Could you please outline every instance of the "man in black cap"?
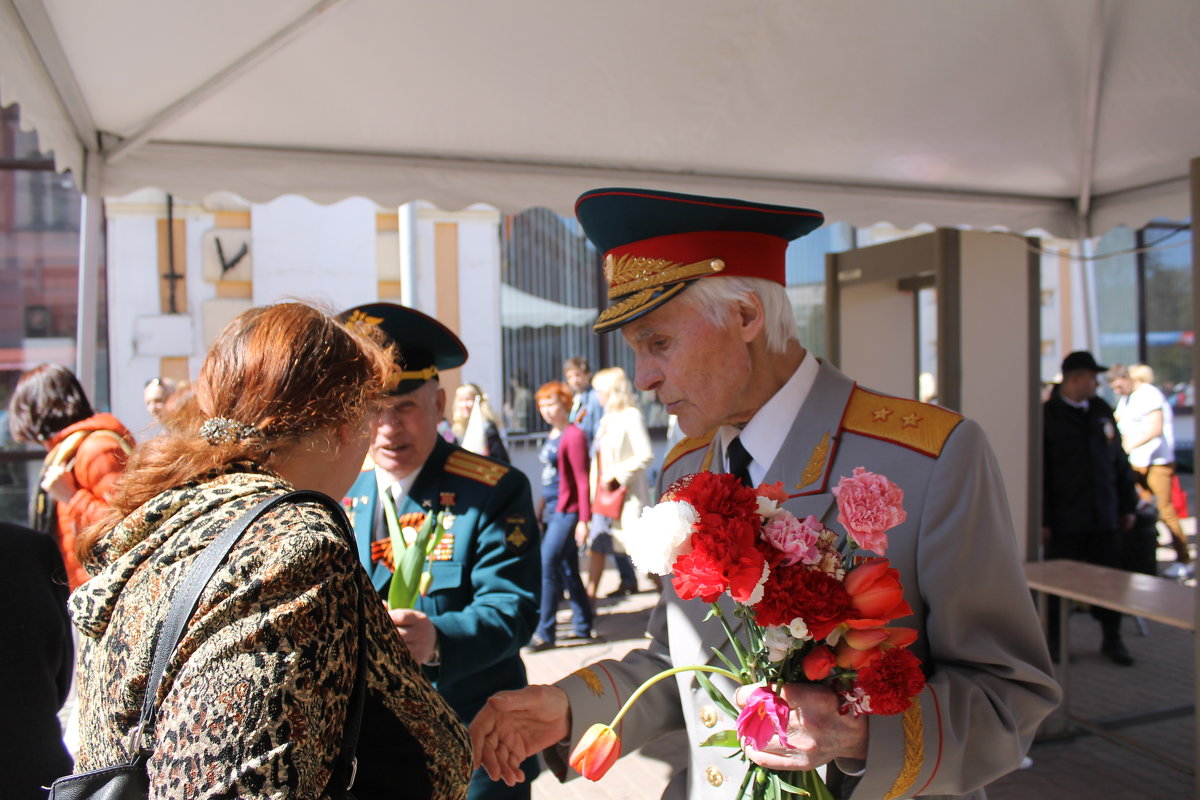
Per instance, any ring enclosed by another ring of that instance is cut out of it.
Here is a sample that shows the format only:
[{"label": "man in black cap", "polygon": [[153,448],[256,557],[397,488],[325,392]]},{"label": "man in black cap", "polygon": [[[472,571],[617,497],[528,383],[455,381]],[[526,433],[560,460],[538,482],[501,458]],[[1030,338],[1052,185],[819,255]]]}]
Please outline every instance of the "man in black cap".
[{"label": "man in black cap", "polygon": [[[848,712],[837,692],[824,683],[782,683],[778,690],[790,708],[786,742],[774,735],[760,750],[744,742],[747,758],[771,770],[826,769],[835,797],[981,796],[984,785],[1018,766],[1039,725],[1060,700],[1045,642],[1020,565],[999,469],[979,425],[946,409],[865,390],[802,347],[784,285],[787,244],[821,225],[822,214],[813,210],[649,190],[613,188],[586,192],[575,207],[588,237],[604,252],[610,303],[594,325],[597,332],[619,329],[636,356],[636,386],[655,392],[688,437],[675,447],[664,462],[662,485],[703,470],[727,471],[752,484],[781,482],[788,496],[783,506],[800,520],[813,515],[831,530],[842,531],[832,488],[858,466],[883,474],[902,488],[907,519],[888,532],[887,557],[900,574],[912,615],[896,621],[918,634],[909,651],[921,659],[928,683],[903,714],[867,717]],[[719,662],[712,651],[737,659],[702,601],[683,601],[665,580],[662,600],[651,619],[649,647],[586,667],[551,685],[494,696],[470,726],[477,755],[492,774],[519,781],[516,757],[540,748],[557,776],[567,777],[566,755],[592,723],[610,723],[619,706],[643,681],[669,667]],[[686,727],[689,769],[674,777],[665,794],[699,799],[735,797],[747,767],[724,748],[700,745],[735,724],[689,672],[646,690],[620,724],[623,753]],[[713,676],[723,693],[744,702],[748,689]],[[728,597],[721,598],[726,618],[735,618]]]},{"label": "man in black cap", "polygon": [[[1045,559],[1067,558],[1110,567],[1121,567],[1122,535],[1134,525],[1137,502],[1135,478],[1125,453],[1111,407],[1096,394],[1099,385],[1098,376],[1109,368],[1098,364],[1090,352],[1078,351],[1068,354],[1062,364],[1062,381],[1044,404],[1043,526],[1042,533]],[[1103,634],[1102,653],[1119,665],[1131,666],[1135,661],[1120,637],[1121,613],[1096,607],[1091,613],[1100,622]],[[1058,598],[1050,596],[1048,606],[1048,639],[1056,659],[1068,656],[1058,652],[1059,638]]]},{"label": "man in black cap", "polygon": [[[451,444],[438,434],[438,424],[445,414],[446,395],[438,380],[439,371],[461,366],[467,359],[466,347],[447,327],[418,311],[390,303],[374,303],[352,307],[341,316],[348,324],[378,328],[397,346],[401,380],[378,414],[367,463],[345,502],[353,523],[362,563],[385,598],[396,562],[391,543],[405,541],[404,529],[419,530],[429,514],[440,514],[444,533],[437,541],[431,537],[426,558],[427,585],[413,609],[392,609],[391,616],[415,659],[426,667],[426,674],[465,722],[469,722],[493,692],[528,685],[519,649],[529,641],[538,619],[541,575],[537,524],[528,480],[519,470]],[[472,780],[468,798],[529,798],[529,784],[509,787],[478,770]],[[537,772],[536,759],[530,758],[524,768]]]}]

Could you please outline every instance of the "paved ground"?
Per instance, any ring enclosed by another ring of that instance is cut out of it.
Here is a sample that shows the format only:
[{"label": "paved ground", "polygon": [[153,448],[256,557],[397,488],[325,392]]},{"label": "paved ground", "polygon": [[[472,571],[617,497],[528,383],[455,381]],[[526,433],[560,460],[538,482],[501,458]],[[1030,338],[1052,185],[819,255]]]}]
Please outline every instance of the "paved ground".
[{"label": "paved ground", "polygon": [[[1193,634],[1147,621],[1144,635],[1134,619],[1125,620],[1125,639],[1137,662],[1134,667],[1118,667],[1099,655],[1100,628],[1085,611],[1073,615],[1071,626],[1072,679],[1071,712],[1088,719],[1113,720],[1158,709],[1175,709],[1167,718],[1120,727],[1120,733],[1130,739],[1162,749],[1187,765],[1194,763],[1195,745]],[[1108,796],[1131,800],[1159,800],[1195,797],[1193,777],[1094,735],[1079,735],[1072,738],[1035,743],[1031,751],[1032,765],[1002,778],[988,789],[990,800],[1070,800]],[[623,757],[601,782],[591,783],[579,778],[564,785],[545,772],[534,781],[533,800],[620,800],[658,797],[683,752],[681,738]],[[597,625],[603,641],[560,648],[526,656],[532,682],[550,682],[595,659],[620,655],[643,643],[642,633],[656,595],[648,592],[614,601],[603,601]],[[606,574],[600,593],[616,587],[616,575]],[[1160,551],[1165,562],[1172,557]],[[559,620],[566,623],[565,610]]]}]

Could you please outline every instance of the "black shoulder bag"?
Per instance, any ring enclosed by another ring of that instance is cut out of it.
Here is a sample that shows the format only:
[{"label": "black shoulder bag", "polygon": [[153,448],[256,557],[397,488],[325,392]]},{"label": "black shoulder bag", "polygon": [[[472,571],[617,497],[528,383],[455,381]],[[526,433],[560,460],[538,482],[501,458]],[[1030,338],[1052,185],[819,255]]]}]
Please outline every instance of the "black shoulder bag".
[{"label": "black shoulder bag", "polygon": [[[58,778],[50,788],[49,800],[145,800],[149,793],[147,762],[152,752],[144,743],[153,737],[156,713],[155,698],[164,671],[198,602],[199,596],[234,544],[251,524],[266,511],[282,502],[318,502],[329,508],[352,545],[353,539],[342,507],[326,495],[313,491],[295,491],[261,501],[207,546],[189,570],[173,597],[170,608],[154,646],[152,664],[139,721],[131,736],[130,749],[134,754],[128,763]],[[350,797],[349,790],[353,784],[356,768],[355,755],[365,699],[366,651],[364,599],[360,591],[358,628],[359,640],[356,677],[349,705],[343,742],[326,790],[331,798]]]}]

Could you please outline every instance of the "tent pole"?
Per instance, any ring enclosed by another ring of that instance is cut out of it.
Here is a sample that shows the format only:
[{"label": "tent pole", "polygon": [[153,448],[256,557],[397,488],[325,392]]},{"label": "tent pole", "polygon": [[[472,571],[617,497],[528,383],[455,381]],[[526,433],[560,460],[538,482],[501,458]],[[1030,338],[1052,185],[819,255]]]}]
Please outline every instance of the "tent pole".
[{"label": "tent pole", "polygon": [[99,279],[103,241],[103,158],[96,150],[86,150],[85,172],[81,196],[81,222],[79,258],[76,342],[76,375],[86,394],[96,407],[107,406],[109,398],[96,397],[97,381],[97,344],[100,294]]},{"label": "tent pole", "polygon": [[[1190,163],[1190,191],[1192,270],[1192,325],[1193,331],[1200,329],[1200,272],[1200,158],[1193,158]],[[1200,694],[1200,641],[1194,637],[1193,642],[1196,683],[1194,697]],[[1192,371],[1193,383],[1200,375],[1200,348],[1192,345]],[[1195,763],[1200,763],[1200,716],[1196,716]],[[1200,435],[1200,415],[1194,415],[1195,435]],[[1200,590],[1196,594],[1196,618],[1200,621]],[[1196,800],[1200,800],[1200,779],[1196,779],[1194,791]],[[1200,472],[1194,471],[1193,480],[1200,487]]]},{"label": "tent pole", "polygon": [[1086,81],[1085,114],[1082,128],[1083,140],[1081,144],[1080,187],[1077,201],[1078,227],[1077,236],[1081,241],[1091,237],[1091,213],[1096,144],[1098,135],[1100,99],[1104,59],[1104,42],[1105,0],[1096,0],[1092,18]]},{"label": "tent pole", "polygon": [[409,202],[399,206],[399,250],[401,279],[400,292],[400,303],[410,308],[418,308],[417,284],[418,264],[417,231],[417,203]]}]

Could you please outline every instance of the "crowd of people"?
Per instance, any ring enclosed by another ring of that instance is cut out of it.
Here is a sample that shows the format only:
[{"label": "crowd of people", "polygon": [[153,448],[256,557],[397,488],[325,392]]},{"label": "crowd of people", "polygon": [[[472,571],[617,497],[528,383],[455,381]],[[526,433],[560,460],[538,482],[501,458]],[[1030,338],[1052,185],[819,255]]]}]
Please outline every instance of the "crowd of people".
[{"label": "crowd of people", "polygon": [[[69,369],[45,364],[23,375],[8,407],[12,435],[46,449],[26,528],[4,523],[0,552],[21,563],[19,592],[37,626],[8,624],[27,658],[4,663],[4,684],[21,685],[20,741],[2,740],[21,768],[14,797],[42,797],[56,776],[118,765],[142,752],[151,797],[343,797],[343,747],[357,735],[354,797],[529,798],[531,780],[544,765],[560,780],[571,777],[565,756],[594,722],[606,722],[644,679],[680,663],[733,657],[708,651],[700,605],[681,601],[669,581],[640,575],[625,549],[635,521],[671,481],[699,470],[728,471],[753,484],[780,482],[798,519],[834,520],[830,480],[862,466],[887,472],[904,487],[909,517],[892,532],[889,556],[902,578],[927,684],[900,726],[839,712],[839,695],[822,683],[785,683],[786,725],[762,749],[743,743],[750,761],[777,771],[824,767],[834,797],[969,796],[1020,763],[1041,721],[1059,702],[1047,642],[1024,581],[998,469],[979,425],[943,408],[871,393],[802,347],[783,287],[785,245],[821,224],[819,212],[646,190],[607,189],[581,197],[576,210],[588,236],[606,256],[610,306],[596,322],[597,334],[619,330],[636,355],[635,375],[573,356],[535,392],[510,384],[503,417],[523,433],[535,409],[547,429],[538,454],[538,504],[528,477],[511,463],[500,416],[478,384],[444,387],[439,376],[468,362],[468,349],[452,330],[418,310],[376,301],[331,314],[297,301],[250,309],[223,329],[191,383],[154,378],[143,389],[155,426],[140,442],[113,415],[95,411]],[[1153,508],[1171,537],[1183,575],[1192,561],[1172,497],[1171,411],[1147,366],[1101,367],[1089,353],[1073,353],[1045,405],[1045,555],[1121,566],[1121,539],[1140,509]],[[668,789],[696,797],[732,797],[746,768],[699,746],[720,716],[698,682],[660,683],[622,728],[627,751],[675,730],[689,730],[688,763]],[[661,594],[644,649],[583,667],[551,685],[529,685],[522,655],[596,637],[601,578],[611,559],[620,581],[609,597],[638,593],[649,579]],[[151,697],[152,656],[172,599],[213,541],[263,502],[299,489],[315,492],[254,516],[204,588]],[[659,466],[639,398],[654,392],[679,428],[678,439]],[[1134,662],[1112,614],[1100,614],[1105,655],[1121,665]],[[74,709],[79,738],[66,749],[57,716],[64,703]],[[1120,399],[1114,410],[1095,396],[1104,372]],[[558,612],[565,599],[571,611],[567,633],[559,631]],[[137,725],[144,704],[158,714],[145,730]],[[712,248],[703,269],[683,268]],[[924,742],[929,730],[939,731],[936,752]]]}]

